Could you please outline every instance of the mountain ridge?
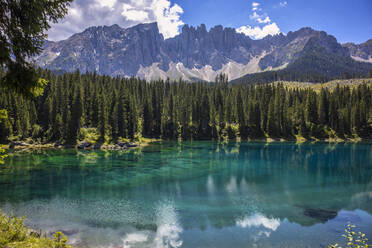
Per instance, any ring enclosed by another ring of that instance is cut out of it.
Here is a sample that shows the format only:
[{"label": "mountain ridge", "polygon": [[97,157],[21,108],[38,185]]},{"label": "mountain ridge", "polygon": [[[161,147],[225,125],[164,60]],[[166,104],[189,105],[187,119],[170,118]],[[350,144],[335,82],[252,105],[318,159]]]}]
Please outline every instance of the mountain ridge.
[{"label": "mountain ridge", "polygon": [[[323,31],[316,31],[309,27],[302,28],[286,35],[280,34],[274,36],[270,35],[256,41],[232,28],[218,25],[209,29],[203,24],[197,27],[184,25],[180,34],[172,38],[165,39],[159,31],[158,24],[154,23],[139,24],[129,28],[122,28],[116,24],[109,26],[93,26],[62,41],[46,41],[44,45],[44,51],[35,58],[36,65],[45,68],[58,71],[74,71],[78,69],[81,71],[96,72],[103,75],[131,77],[139,77],[149,80],[161,78],[177,79],[181,78],[192,81],[213,81],[216,76],[221,73],[226,74],[230,79],[235,80],[249,74],[285,69],[303,57],[307,46],[321,47],[327,54],[331,54],[341,60],[348,60],[348,64],[352,67],[351,73],[365,74],[372,62],[372,40],[358,45],[352,43],[340,44],[335,37]],[[342,65],[337,65],[327,75],[341,74]],[[354,61],[363,62],[362,70],[358,69],[359,63],[350,62],[350,58]]]}]

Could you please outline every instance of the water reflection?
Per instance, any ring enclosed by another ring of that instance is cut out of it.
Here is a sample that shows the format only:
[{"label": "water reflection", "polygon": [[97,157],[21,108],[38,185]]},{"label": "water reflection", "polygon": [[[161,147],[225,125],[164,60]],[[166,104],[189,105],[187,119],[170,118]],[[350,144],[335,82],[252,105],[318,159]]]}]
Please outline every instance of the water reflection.
[{"label": "water reflection", "polygon": [[[20,215],[26,214],[31,217],[30,224],[50,231],[63,230],[68,232],[71,239],[83,246],[106,246],[111,243],[115,247],[206,247],[209,243],[216,247],[247,247],[242,244],[256,244],[260,246],[291,246],[291,237],[298,237],[304,246],[324,244],[341,236],[345,224],[350,220],[371,235],[372,193],[372,146],[367,144],[342,144],[242,143],[219,144],[214,142],[165,142],[160,144],[126,152],[104,152],[100,151],[78,152],[72,150],[58,151],[45,151],[27,154],[11,154],[7,166],[0,170],[0,207]],[[321,237],[314,242],[308,237]],[[279,237],[285,241],[279,242]]]},{"label": "water reflection", "polygon": [[155,232],[137,230],[133,232],[127,233],[122,241],[122,247],[125,248],[141,247],[146,248],[153,248],[151,247],[160,248],[178,248],[182,246],[183,242],[179,235],[183,232],[183,230],[179,223],[175,208],[173,203],[169,202],[161,202],[158,207],[156,211],[156,219],[157,227]]},{"label": "water reflection", "polygon": [[173,204],[171,203],[165,204],[167,203],[162,203],[157,210],[157,227],[156,236],[154,240],[155,242],[155,247],[158,248],[164,247],[165,248],[172,247],[176,248],[181,247],[183,242],[180,238],[180,233],[182,233],[182,228],[178,222],[178,218]]},{"label": "water reflection", "polygon": [[[248,228],[255,227],[260,227],[262,226],[269,230],[274,231],[278,230],[277,229],[280,225],[280,220],[278,219],[270,218],[270,219],[266,217],[259,213],[257,213],[251,216],[245,217],[236,221],[236,225],[243,228],[250,227]],[[269,237],[271,232],[269,231],[265,231],[267,232],[264,232],[267,237]]]}]

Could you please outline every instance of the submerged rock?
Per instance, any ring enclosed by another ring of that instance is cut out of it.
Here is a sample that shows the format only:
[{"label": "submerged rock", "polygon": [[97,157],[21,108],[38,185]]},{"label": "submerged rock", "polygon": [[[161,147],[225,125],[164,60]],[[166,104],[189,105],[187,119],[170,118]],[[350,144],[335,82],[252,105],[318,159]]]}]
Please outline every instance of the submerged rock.
[{"label": "submerged rock", "polygon": [[61,232],[65,235],[69,236],[74,235],[79,233],[79,230],[77,229],[66,229],[62,230],[58,230],[57,232]]},{"label": "submerged rock", "polygon": [[79,149],[85,149],[91,146],[91,143],[89,142],[84,142],[80,143],[77,147]]},{"label": "submerged rock", "polygon": [[126,150],[127,148],[127,146],[126,145],[116,144],[114,147],[115,150]]},{"label": "submerged rock", "polygon": [[58,148],[62,146],[62,144],[61,143],[57,141],[54,145],[55,148]]},{"label": "submerged rock", "polygon": [[65,144],[64,147],[65,149],[74,148],[75,148],[75,146],[70,144]]},{"label": "submerged rock", "polygon": [[337,211],[332,210],[320,209],[319,209],[308,208],[304,209],[304,215],[311,218],[324,222],[333,219],[337,216]]},{"label": "submerged rock", "polygon": [[103,144],[97,143],[95,145],[94,143],[93,149],[101,149],[102,145]]},{"label": "submerged rock", "polygon": [[9,148],[12,149],[13,149],[17,146],[20,146],[25,147],[30,145],[25,142],[18,141],[14,141],[10,144]]},{"label": "submerged rock", "polygon": [[18,146],[28,146],[30,145],[25,142],[15,141],[14,144]]},{"label": "submerged rock", "polygon": [[130,142],[132,143],[127,143],[127,147],[134,148],[132,147],[137,147],[138,145],[134,143]]},{"label": "submerged rock", "polygon": [[138,147],[138,145],[134,143],[124,142],[119,142],[114,145],[103,145],[100,147],[101,149],[112,150],[128,150],[126,149],[130,148]]},{"label": "submerged rock", "polygon": [[120,142],[119,141],[116,145],[121,147],[124,148],[125,147],[126,148],[128,143]]}]

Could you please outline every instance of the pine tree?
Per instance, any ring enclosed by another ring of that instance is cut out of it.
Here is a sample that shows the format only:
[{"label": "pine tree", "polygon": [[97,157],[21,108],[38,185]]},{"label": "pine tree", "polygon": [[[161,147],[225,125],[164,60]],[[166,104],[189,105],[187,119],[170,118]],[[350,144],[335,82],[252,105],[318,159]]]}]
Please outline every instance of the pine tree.
[{"label": "pine tree", "polygon": [[119,137],[123,137],[121,138],[127,137],[127,132],[126,134],[127,126],[126,115],[125,111],[124,102],[125,102],[124,97],[125,97],[123,92],[121,90],[119,94],[118,109],[118,133]]},{"label": "pine tree", "polygon": [[75,86],[75,90],[71,109],[71,118],[69,124],[68,137],[67,135],[66,142],[69,144],[76,144],[78,134],[79,134],[81,126],[82,126],[83,105],[82,100],[82,89],[79,84],[78,86]]},{"label": "pine tree", "polygon": [[105,141],[106,131],[107,125],[106,102],[105,97],[103,93],[101,93],[99,101],[98,118],[98,128],[100,136],[99,141],[99,142],[104,143]]},{"label": "pine tree", "polygon": [[114,98],[114,101],[113,101],[111,114],[109,116],[111,129],[111,133],[110,137],[112,138],[113,142],[117,142],[119,137],[119,100],[117,94]]},{"label": "pine tree", "polygon": [[144,121],[143,128],[143,133],[146,137],[150,137],[152,133],[152,124],[151,126],[152,120],[152,114],[153,112],[150,104],[147,98],[146,97],[144,101],[143,114],[143,123]]},{"label": "pine tree", "polygon": [[238,91],[238,94],[236,100],[237,113],[238,121],[240,129],[240,136],[244,138],[248,137],[247,136],[247,131],[245,119],[244,107],[242,98],[241,93],[241,91]]},{"label": "pine tree", "polygon": [[329,107],[328,105],[327,94],[324,88],[322,88],[320,93],[318,107],[318,116],[319,124],[324,125],[326,125],[328,121],[329,118],[328,113]]},{"label": "pine tree", "polygon": [[202,131],[203,129],[201,136],[208,139],[210,136],[210,130],[211,132],[210,125],[210,104],[208,95],[206,91],[205,90],[202,100],[201,123]]},{"label": "pine tree", "polygon": [[360,106],[358,102],[352,107],[351,113],[353,134],[354,133],[359,134],[360,128],[361,128],[360,123],[361,123],[360,120],[361,115],[360,110]]},{"label": "pine tree", "polygon": [[268,110],[267,119],[267,125],[266,130],[270,137],[278,137],[277,122],[276,116],[275,115],[275,111],[274,100],[273,97],[270,101]]}]

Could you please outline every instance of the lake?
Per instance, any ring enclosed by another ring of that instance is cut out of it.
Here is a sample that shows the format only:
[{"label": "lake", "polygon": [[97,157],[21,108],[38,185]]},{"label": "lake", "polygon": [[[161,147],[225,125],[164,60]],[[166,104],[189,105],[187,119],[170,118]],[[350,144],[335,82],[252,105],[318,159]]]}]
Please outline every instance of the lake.
[{"label": "lake", "polygon": [[347,223],[357,224],[357,230],[363,232],[372,240],[372,144],[282,143],[261,143],[250,142],[221,144],[216,142],[163,142],[125,152],[110,151],[46,150],[28,153],[12,153],[7,160],[7,165],[0,170],[0,207],[7,213],[28,217],[27,224],[34,229],[42,229],[48,233],[63,231],[68,237],[70,242],[80,247],[181,247],[192,248],[211,247],[215,248],[266,247],[324,247],[331,243],[345,244],[342,234]]}]

